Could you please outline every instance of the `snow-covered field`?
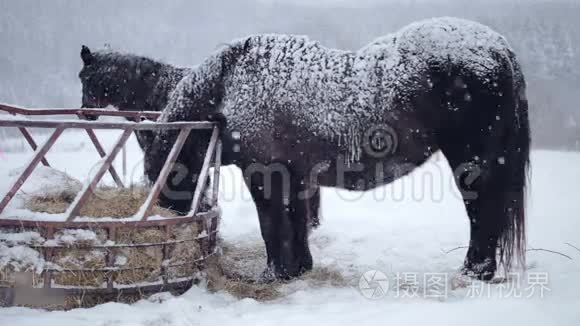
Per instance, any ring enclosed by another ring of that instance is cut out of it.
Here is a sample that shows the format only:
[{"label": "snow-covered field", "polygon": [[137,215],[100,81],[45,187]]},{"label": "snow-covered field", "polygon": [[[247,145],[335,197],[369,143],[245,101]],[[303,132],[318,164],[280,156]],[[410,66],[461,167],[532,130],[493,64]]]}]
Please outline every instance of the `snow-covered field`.
[{"label": "snow-covered field", "polygon": [[[580,154],[544,151],[535,151],[532,155],[532,180],[528,208],[528,244],[530,248],[551,250],[557,253],[540,250],[528,251],[527,271],[510,277],[511,281],[498,284],[471,282],[457,276],[456,270],[461,266],[468,240],[468,225],[466,216],[443,157],[437,156],[414,174],[387,187],[365,194],[323,189],[323,225],[310,236],[316,268],[312,274],[279,287],[283,295],[273,301],[261,302],[250,299],[237,299],[224,292],[210,293],[201,286],[193,288],[180,297],[162,295],[131,305],[111,303],[88,309],[79,309],[66,312],[50,312],[20,308],[0,308],[0,325],[80,326],[85,325],[144,325],[151,326],[174,325],[350,325],[354,324],[427,325],[580,325],[580,251],[572,246],[580,247],[580,220],[576,210],[580,196]],[[236,168],[226,168],[223,173],[221,192],[223,215],[221,234],[230,254],[245,258],[236,263],[242,274],[256,274],[263,268],[263,249],[255,210]],[[84,134],[67,134],[47,157],[52,166],[84,181],[98,156]],[[6,192],[12,170],[21,167],[31,153],[0,152],[0,196]],[[140,151],[133,138],[127,149],[128,165],[127,178],[138,181],[141,175]],[[360,277],[378,276],[370,291]],[[115,135],[109,131],[104,138],[108,147],[115,139]],[[13,144],[1,144],[6,148],[20,148]],[[387,292],[373,292],[377,285]],[[4,215],[18,208],[13,206]]]}]

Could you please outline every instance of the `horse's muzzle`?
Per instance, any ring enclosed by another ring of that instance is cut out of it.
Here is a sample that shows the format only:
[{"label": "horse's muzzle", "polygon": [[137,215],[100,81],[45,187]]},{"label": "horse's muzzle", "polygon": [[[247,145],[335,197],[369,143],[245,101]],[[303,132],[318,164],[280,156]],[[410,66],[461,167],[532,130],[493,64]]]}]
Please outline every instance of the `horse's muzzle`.
[{"label": "horse's muzzle", "polygon": [[90,114],[91,115],[84,114],[83,109],[88,108],[87,106],[83,105],[82,104],[78,115],[80,119],[85,120],[92,121],[96,121],[98,118],[98,116]]}]

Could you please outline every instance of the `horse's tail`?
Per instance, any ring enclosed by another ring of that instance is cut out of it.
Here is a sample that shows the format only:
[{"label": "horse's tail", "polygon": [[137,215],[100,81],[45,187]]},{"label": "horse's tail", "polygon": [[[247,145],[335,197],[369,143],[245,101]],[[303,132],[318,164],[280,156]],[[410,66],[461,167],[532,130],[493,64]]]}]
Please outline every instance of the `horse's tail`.
[{"label": "horse's tail", "polygon": [[528,102],[526,96],[526,86],[523,74],[514,53],[509,51],[507,60],[511,69],[512,78],[508,78],[509,82],[504,88],[504,100],[510,102],[503,108],[511,108],[505,111],[504,138],[504,146],[502,163],[505,172],[501,175],[506,178],[505,185],[509,185],[504,203],[505,219],[498,240],[499,254],[500,258],[499,263],[503,265],[506,271],[510,270],[514,261],[525,268],[526,236],[525,227],[526,193],[529,180],[528,176],[530,164],[530,148],[531,144],[530,131],[530,125],[528,115]]}]

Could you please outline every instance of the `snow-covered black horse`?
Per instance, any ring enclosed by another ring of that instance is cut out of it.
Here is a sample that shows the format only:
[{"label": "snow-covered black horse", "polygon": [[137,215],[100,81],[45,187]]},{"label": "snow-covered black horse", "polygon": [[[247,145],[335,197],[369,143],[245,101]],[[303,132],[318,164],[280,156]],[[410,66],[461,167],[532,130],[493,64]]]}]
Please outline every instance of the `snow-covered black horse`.
[{"label": "snow-covered black horse", "polygon": [[[513,52],[502,36],[481,24],[454,18],[441,18],[414,23],[355,52],[329,49],[305,37],[281,35],[255,35],[234,41],[213,54],[183,77],[168,100],[160,121],[225,120],[223,164],[235,164],[240,167],[256,205],[268,259],[267,271],[279,278],[295,277],[312,268],[313,263],[308,244],[307,216],[313,213],[309,201],[318,200],[320,186],[335,187],[353,190],[368,190],[394,181],[422,164],[436,151],[442,150],[454,171],[457,185],[462,192],[471,228],[471,237],[464,267],[466,274],[485,280],[490,280],[502,262],[508,270],[514,261],[522,262],[525,255],[525,195],[530,143],[530,135],[524,77]],[[156,135],[146,150],[146,173],[152,181],[156,178],[176,136],[174,132],[163,131]],[[200,136],[196,134],[178,161],[197,171],[201,164],[200,147],[205,148],[210,134]],[[99,104],[89,72],[81,73],[84,93],[88,99],[87,107]],[[188,179],[173,187],[189,187],[192,181]]]},{"label": "snow-covered black horse", "polygon": [[[160,111],[164,109],[172,92],[184,76],[191,73],[192,69],[185,67],[177,67],[141,56],[108,50],[110,49],[93,52],[84,44],[81,49],[81,58],[83,62],[83,67],[79,74],[83,87],[82,94],[82,108],[99,108],[112,106],[122,111]],[[168,186],[173,191],[163,191],[160,196],[159,204],[183,214],[189,213],[192,196],[196,184],[181,181],[193,179],[196,170],[186,169],[184,164],[190,165],[182,156],[181,163],[169,177],[170,182]],[[307,199],[309,207],[308,222],[309,226],[316,227],[320,225],[319,214],[319,193]],[[151,131],[135,131],[136,137],[141,148],[145,151],[152,142],[154,136]],[[199,148],[194,143],[197,138],[189,138],[187,148]],[[179,193],[180,197],[167,198],[168,193],[175,194]],[[92,116],[86,116],[90,120],[97,119]],[[199,137],[201,144],[205,138]],[[202,155],[204,151],[199,151],[198,155]]]}]

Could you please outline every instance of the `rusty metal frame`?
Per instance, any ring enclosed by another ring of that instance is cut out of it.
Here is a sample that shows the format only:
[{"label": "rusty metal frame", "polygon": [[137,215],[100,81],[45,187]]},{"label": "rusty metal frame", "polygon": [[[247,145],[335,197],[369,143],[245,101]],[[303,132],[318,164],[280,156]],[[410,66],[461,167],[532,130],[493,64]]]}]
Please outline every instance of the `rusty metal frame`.
[{"label": "rusty metal frame", "polygon": [[19,176],[15,181],[8,192],[0,202],[0,213],[1,213],[24,183],[31,174],[39,162],[43,159],[45,155],[53,145],[65,129],[62,127],[57,127],[53,133],[41,148],[37,149],[32,159],[29,163],[27,167],[23,170]]},{"label": "rusty metal frame", "polygon": [[147,123],[125,122],[110,122],[88,121],[50,121],[28,120],[0,120],[0,127],[22,127],[45,128],[54,128],[63,127],[67,129],[93,129],[110,130],[132,128],[135,130],[159,130],[163,129],[168,130],[178,130],[182,128],[189,128],[193,130],[205,130],[212,129],[216,124],[213,122],[165,122]]},{"label": "rusty metal frame", "polygon": [[192,202],[191,210],[187,216],[190,217],[194,216],[198,211],[203,190],[207,179],[212,158],[214,155],[219,135],[219,130],[216,125],[213,130],[203,163],[197,182]]},{"label": "rusty metal frame", "polygon": [[120,150],[125,144],[133,132],[132,128],[127,128],[120,137],[109,154],[105,156],[105,158],[101,166],[88,184],[84,186],[84,187],[76,197],[65,214],[67,214],[67,221],[72,221],[79,214],[82,207],[87,201],[89,197],[97,186],[104,174],[109,169],[112,164],[114,159]]},{"label": "rusty metal frame", "polygon": [[[39,221],[4,218],[0,217],[0,226],[8,226],[18,229],[31,228],[42,230],[45,239],[53,239],[56,230],[69,228],[92,229],[106,229],[109,240],[115,240],[118,228],[139,228],[156,227],[165,231],[165,238],[164,242],[141,244],[105,244],[101,246],[90,246],[90,248],[107,250],[107,266],[102,270],[118,272],[119,268],[115,267],[110,252],[122,247],[137,247],[158,246],[163,248],[163,260],[167,259],[170,245],[190,241],[199,241],[202,257],[193,262],[188,262],[196,265],[203,264],[205,260],[215,254],[218,223],[221,212],[218,206],[219,177],[221,164],[221,142],[219,138],[219,129],[215,123],[203,121],[194,122],[150,123],[128,122],[108,122],[79,120],[87,116],[108,116],[123,117],[129,120],[140,121],[144,119],[156,119],[160,112],[123,112],[98,109],[28,109],[0,103],[0,110],[13,115],[36,116],[70,115],[78,120],[39,120],[19,119],[0,120],[0,127],[17,127],[35,152],[28,165],[16,179],[8,192],[0,202],[0,215],[39,163],[50,166],[45,158],[47,153],[66,129],[81,129],[85,130],[103,160],[97,172],[82,189],[65,213],[66,221]],[[161,130],[179,130],[179,134],[163,167],[145,202],[134,217],[115,221],[75,220],[102,177],[108,170],[117,185],[123,188],[123,184],[112,166],[114,159],[135,130]],[[170,172],[190,133],[194,130],[210,130],[212,133],[194,194],[191,212],[183,217],[149,219],[153,207]],[[107,276],[106,288],[62,288],[67,294],[90,293],[114,294],[151,292],[170,289],[186,289],[194,281],[192,276],[188,279],[168,279],[167,269],[176,266],[161,266],[161,283],[143,284],[139,286],[116,288],[111,275]],[[173,228],[185,223],[198,224],[203,235],[193,239],[172,240],[170,235]],[[96,129],[115,129],[123,131],[113,148],[106,154],[94,131]],[[199,212],[199,204],[204,186],[209,175],[209,167],[214,166],[211,203],[212,208],[206,212]],[[39,147],[26,128],[50,128],[55,130],[51,136]],[[43,272],[44,288],[53,288],[53,270],[47,268]],[[49,261],[59,246],[42,246],[44,258]],[[0,294],[8,290],[0,288]]]},{"label": "rusty metal frame", "polygon": [[[106,153],[103,147],[99,141],[98,138],[93,130],[87,128],[85,130],[90,139],[101,158],[105,158],[106,154]],[[119,187],[124,187],[124,185],[115,169],[111,164],[108,169],[111,176],[115,182]]]},{"label": "rusty metal frame", "polygon": [[[23,127],[20,127],[18,128],[34,152],[37,148],[37,145],[32,136],[28,131],[27,129]],[[43,157],[41,161],[44,166],[50,167],[50,165],[45,157]]]},{"label": "rusty metal frame", "polygon": [[[35,152],[33,159],[0,202],[0,214],[4,210],[13,197],[30,175],[40,160],[45,162],[45,155],[65,129],[85,129],[100,155],[104,159],[97,173],[78,195],[67,211],[67,221],[73,221],[106,171],[108,170],[118,186],[124,186],[112,165],[113,161],[134,130],[142,130],[179,129],[180,133],[149,196],[137,215],[142,220],[147,220],[154,204],[157,200],[162,187],[177,158],[188,135],[193,130],[213,129],[212,135],[204,161],[192,203],[192,209],[188,217],[194,216],[198,209],[203,184],[207,180],[211,159],[221,160],[221,154],[214,154],[218,148],[221,153],[221,143],[217,147],[219,130],[216,124],[211,122],[181,122],[153,123],[81,121],[49,121],[18,119],[0,120],[0,126],[19,128]],[[158,117],[160,112],[124,112],[96,109],[84,109],[80,110],[68,109],[46,109],[42,110],[21,108],[0,103],[0,109],[14,115],[36,116],[69,115],[79,118],[90,115],[97,116],[118,116],[138,120],[142,117]],[[124,131],[122,135],[109,154],[106,154],[93,129],[120,129]],[[30,135],[26,130],[26,127],[43,128],[54,128],[55,132],[39,150]],[[216,166],[215,173],[219,174],[220,161]],[[212,187],[217,190],[217,180]]]},{"label": "rusty metal frame", "polygon": [[24,108],[19,106],[0,103],[0,110],[13,115],[32,116],[68,115],[79,116],[91,116],[93,117],[106,116],[130,118],[134,121],[139,121],[145,119],[155,120],[160,116],[161,112],[149,111],[117,111],[102,109],[84,109],[56,108]]},{"label": "rusty metal frame", "polygon": [[[79,109],[28,109],[12,105],[0,103],[0,110],[13,115],[31,116],[64,115],[74,115],[80,119],[84,119],[88,117],[111,116],[118,116],[125,117],[134,121],[139,121],[147,119],[151,119],[155,120],[160,114],[159,112],[144,111],[122,112],[98,109],[89,110]],[[85,129],[88,136],[101,158],[104,158],[106,154],[96,135],[91,128]],[[34,152],[37,147],[36,143],[25,127],[18,127],[18,128]],[[114,166],[110,166],[109,171],[112,178],[119,188],[124,186]],[[50,166],[46,158],[43,157],[41,162],[45,166]]]},{"label": "rusty metal frame", "polygon": [[140,210],[137,215],[142,221],[147,220],[156,201],[168,176],[171,171],[178,156],[191,130],[190,128],[185,128],[180,130],[180,132],[167,158],[161,171],[159,176],[154,184],[150,193],[145,202]]}]

